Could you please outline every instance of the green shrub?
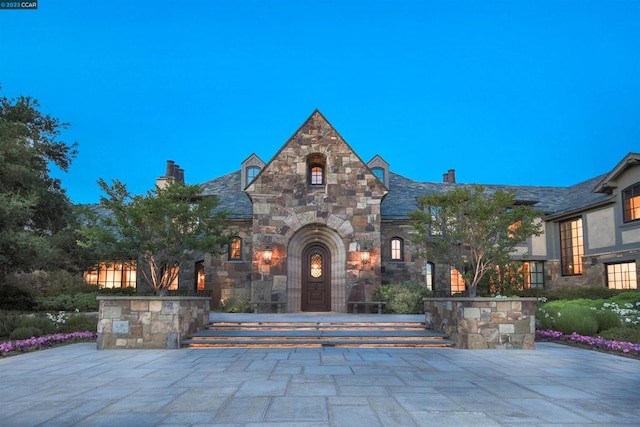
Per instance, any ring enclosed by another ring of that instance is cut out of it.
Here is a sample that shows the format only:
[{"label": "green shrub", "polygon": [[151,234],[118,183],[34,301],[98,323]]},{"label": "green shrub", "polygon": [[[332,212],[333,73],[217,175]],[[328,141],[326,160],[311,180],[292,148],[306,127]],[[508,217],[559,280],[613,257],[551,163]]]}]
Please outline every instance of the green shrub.
[{"label": "green shrub", "polygon": [[381,285],[376,287],[372,295],[372,301],[381,301],[386,302],[390,301],[394,290],[394,285]]},{"label": "green shrub", "polygon": [[93,332],[97,332],[97,324],[98,320],[97,317],[92,316],[88,316],[84,314],[74,314],[67,319],[64,324],[61,324],[58,329],[61,333],[83,332],[86,331]]},{"label": "green shrub", "polygon": [[[132,287],[126,287],[122,288],[103,288],[97,290],[100,295],[121,296],[128,296],[137,295],[136,288]],[[95,286],[93,290],[95,293]]]},{"label": "green shrub", "polygon": [[43,331],[35,327],[19,327],[11,332],[9,336],[10,340],[21,340],[39,336],[43,335]]},{"label": "green shrub", "polygon": [[611,289],[603,287],[580,287],[576,288],[561,288],[548,292],[545,296],[550,300],[564,300],[587,299],[607,299],[620,294],[620,290]]},{"label": "green shrub", "polygon": [[563,308],[555,318],[555,329],[566,334],[571,334],[575,332],[582,335],[595,336],[598,330],[598,323],[596,319],[595,312],[589,308],[578,306],[569,306],[564,308]]},{"label": "green shrub", "polygon": [[600,335],[603,339],[612,340],[636,343],[640,343],[640,328],[636,327],[631,327],[619,326],[617,327],[608,329],[603,331]]},{"label": "green shrub", "polygon": [[608,310],[591,310],[594,312],[598,327],[597,333],[613,328],[621,326],[621,317],[618,313]]},{"label": "green shrub", "polygon": [[69,272],[62,270],[48,272],[36,276],[34,280],[34,288],[38,290],[38,296],[55,296],[65,294],[87,293],[94,292],[96,287],[85,282],[81,274]]},{"label": "green shrub", "polygon": [[50,320],[48,318],[31,315],[32,316],[23,316],[20,321],[19,326],[21,328],[28,328],[30,327],[39,329],[44,334],[48,334],[57,332],[56,325]]},{"label": "green shrub", "polygon": [[99,304],[96,298],[98,296],[98,292],[91,293],[81,293],[70,295],[64,294],[51,297],[37,297],[38,309],[39,311],[52,312],[64,311],[71,312],[75,311],[76,309],[82,312],[94,312],[99,310]]},{"label": "green shrub", "polygon": [[250,306],[249,302],[244,299],[238,298],[230,298],[224,302],[221,306],[222,311],[229,313],[246,313],[250,311]]},{"label": "green shrub", "polygon": [[0,337],[6,337],[8,338],[12,331],[18,327],[19,327],[22,317],[20,313],[15,311],[4,311],[0,310]]},{"label": "green shrub", "polygon": [[0,285],[0,309],[9,310],[15,310],[28,311],[33,310],[36,304],[32,293],[22,287],[7,284],[3,285]]},{"label": "green shrub", "polygon": [[386,308],[387,312],[398,314],[419,314],[424,313],[424,306],[423,299],[431,294],[423,284],[412,282],[397,283],[399,284],[377,286],[373,293],[371,298],[375,301],[383,301],[387,303]]}]

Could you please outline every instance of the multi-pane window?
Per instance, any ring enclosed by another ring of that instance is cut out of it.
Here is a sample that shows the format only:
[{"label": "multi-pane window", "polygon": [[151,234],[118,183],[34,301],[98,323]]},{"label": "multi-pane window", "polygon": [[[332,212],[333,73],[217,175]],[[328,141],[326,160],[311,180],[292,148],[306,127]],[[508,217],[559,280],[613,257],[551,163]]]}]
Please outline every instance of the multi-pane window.
[{"label": "multi-pane window", "polygon": [[433,283],[434,273],[435,267],[433,263],[429,262],[427,262],[425,266],[425,276],[426,286],[428,290],[433,290]]},{"label": "multi-pane window", "polygon": [[627,262],[623,263],[611,264],[606,265],[607,284],[610,289],[638,289],[638,276],[636,262]]},{"label": "multi-pane window", "polygon": [[578,275],[582,274],[582,259],[584,252],[582,218],[576,219],[560,223],[560,237],[561,253],[562,275]]},{"label": "multi-pane window", "polygon": [[544,262],[540,261],[527,261],[523,262],[524,274],[524,288],[544,288]]},{"label": "multi-pane window", "polygon": [[135,287],[137,274],[136,269],[136,260],[131,260],[124,262],[102,262],[93,270],[84,272],[84,279],[86,283],[96,285],[100,288],[112,288]]},{"label": "multi-pane window", "polygon": [[465,281],[461,273],[455,268],[451,266],[451,292],[452,294],[465,292],[466,288],[465,285]]},{"label": "multi-pane window", "polygon": [[163,280],[169,282],[168,290],[177,290],[179,281],[179,266],[174,266],[168,269],[165,265],[162,270]]},{"label": "multi-pane window", "polygon": [[199,291],[204,290],[205,288],[205,270],[204,261],[199,261],[195,263],[195,289]]},{"label": "multi-pane window", "polygon": [[626,189],[622,192],[623,208],[623,219],[625,223],[633,221],[640,220],[640,183],[632,186]]},{"label": "multi-pane window", "polygon": [[229,245],[228,254],[228,259],[231,260],[241,260],[242,258],[242,239],[239,237],[234,237]]},{"label": "multi-pane window", "polygon": [[247,178],[246,176],[246,181],[247,185],[251,183],[253,181],[260,171],[260,167],[251,166],[253,167],[248,167],[246,170]]},{"label": "multi-pane window", "polygon": [[402,261],[403,259],[403,239],[402,239],[398,237],[395,237],[391,239],[391,260],[394,261]]},{"label": "multi-pane window", "polygon": [[322,185],[323,183],[323,168],[320,166],[316,165],[311,168],[311,179],[310,183],[313,185]]}]

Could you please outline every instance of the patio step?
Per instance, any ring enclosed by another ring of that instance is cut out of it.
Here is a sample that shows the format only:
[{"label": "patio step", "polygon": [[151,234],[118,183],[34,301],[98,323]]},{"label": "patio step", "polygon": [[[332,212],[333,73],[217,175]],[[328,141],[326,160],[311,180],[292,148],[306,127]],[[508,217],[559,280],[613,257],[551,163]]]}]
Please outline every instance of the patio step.
[{"label": "patio step", "polygon": [[297,315],[292,316],[280,315],[255,315],[238,315],[235,319],[224,316],[219,318],[214,317],[204,330],[193,334],[182,342],[183,347],[197,348],[216,347],[393,347],[452,347],[453,343],[447,336],[427,330],[419,315],[407,320],[407,316],[379,315],[335,315],[313,316]]}]

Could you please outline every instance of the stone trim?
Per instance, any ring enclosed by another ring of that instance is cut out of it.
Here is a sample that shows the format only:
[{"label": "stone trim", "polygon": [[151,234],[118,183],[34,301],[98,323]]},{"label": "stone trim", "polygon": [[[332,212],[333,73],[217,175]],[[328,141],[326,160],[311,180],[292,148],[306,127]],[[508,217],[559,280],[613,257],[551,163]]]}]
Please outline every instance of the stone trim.
[{"label": "stone trim", "polygon": [[444,332],[456,343],[456,348],[467,349],[535,349],[535,308],[536,298],[425,298],[425,321],[428,329]]},{"label": "stone trim", "polygon": [[157,297],[152,296],[144,297],[122,297],[98,296],[99,308],[97,349],[173,349],[180,348],[181,341],[189,335],[202,329],[209,322],[210,298],[202,297]]}]

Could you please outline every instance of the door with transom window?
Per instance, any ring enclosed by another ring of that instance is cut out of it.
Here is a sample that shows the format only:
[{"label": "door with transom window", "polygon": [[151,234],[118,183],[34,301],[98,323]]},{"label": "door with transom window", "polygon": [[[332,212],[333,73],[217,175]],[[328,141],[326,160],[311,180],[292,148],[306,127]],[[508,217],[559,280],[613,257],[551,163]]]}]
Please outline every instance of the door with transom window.
[{"label": "door with transom window", "polygon": [[318,312],[331,311],[330,253],[326,247],[319,243],[313,243],[306,247],[303,252],[302,259],[302,282],[301,311]]}]

